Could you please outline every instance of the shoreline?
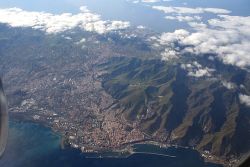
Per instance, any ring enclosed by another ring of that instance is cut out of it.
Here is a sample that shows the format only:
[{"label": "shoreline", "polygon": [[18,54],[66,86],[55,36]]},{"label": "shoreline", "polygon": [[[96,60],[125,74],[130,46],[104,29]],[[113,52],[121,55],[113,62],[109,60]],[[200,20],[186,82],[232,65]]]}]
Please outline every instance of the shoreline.
[{"label": "shoreline", "polygon": [[[61,134],[55,129],[44,122],[30,120],[28,119],[23,120],[18,118],[12,118],[11,121],[22,122],[28,122],[38,124],[46,128],[49,128],[55,135],[59,135],[61,143],[60,146],[61,149],[66,149],[68,148],[80,151],[81,153],[86,155],[89,154],[96,154],[99,156],[86,156],[86,158],[127,158],[133,155],[138,154],[152,154],[162,156],[166,156],[162,154],[160,154],[153,152],[137,152],[133,151],[133,147],[134,145],[143,144],[157,146],[157,147],[166,149],[172,147],[185,149],[189,149],[197,151],[204,160],[204,162],[211,163],[213,163],[225,166],[232,166],[239,162],[239,159],[235,159],[231,160],[235,163],[231,163],[224,159],[213,155],[211,153],[207,153],[204,151],[199,150],[195,148],[184,146],[177,145],[173,144],[163,143],[158,142],[151,139],[148,141],[140,141],[136,142],[136,140],[133,144],[129,143],[125,144],[126,145],[119,147],[121,148],[114,148],[103,150],[98,150],[84,151],[79,147],[75,147],[69,143],[65,142],[66,140],[66,136],[62,134]],[[106,155],[105,157],[105,154],[118,154],[116,155]],[[168,157],[175,158],[173,157],[175,156],[171,157],[171,155],[166,155]],[[124,156],[122,154],[128,154]],[[204,154],[208,156],[203,156]]]}]

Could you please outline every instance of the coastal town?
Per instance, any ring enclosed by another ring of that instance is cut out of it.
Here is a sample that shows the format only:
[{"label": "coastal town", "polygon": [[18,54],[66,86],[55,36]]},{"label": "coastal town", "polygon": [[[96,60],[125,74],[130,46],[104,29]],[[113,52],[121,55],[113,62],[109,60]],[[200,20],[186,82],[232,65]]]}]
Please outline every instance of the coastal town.
[{"label": "coastal town", "polygon": [[[120,49],[114,50],[104,42],[93,44],[92,40],[96,40],[92,36],[88,39],[89,43],[84,42],[84,45],[91,45],[86,49],[81,50],[87,55],[90,55],[85,63],[81,57],[78,62],[74,60],[71,64],[65,65],[59,71],[56,64],[55,67],[44,65],[45,70],[34,73],[28,78],[33,78],[20,89],[14,92],[15,96],[22,96],[22,100],[18,103],[21,105],[14,105],[9,108],[10,113],[17,117],[21,116],[25,119],[41,123],[52,128],[56,132],[63,135],[68,144],[75,148],[81,149],[84,152],[93,152],[97,151],[118,149],[122,148],[130,143],[146,141],[151,138],[141,131],[139,127],[136,123],[130,123],[121,116],[121,108],[117,107],[116,99],[113,99],[110,95],[106,93],[102,86],[101,78],[106,72],[99,69],[96,65],[107,60],[114,55],[118,56],[123,54]],[[14,73],[14,69],[9,72]],[[40,75],[43,79],[38,78]],[[51,54],[55,53],[51,50]],[[71,55],[74,57],[78,55]],[[71,61],[69,57],[67,60]],[[79,43],[75,46],[80,45]]]}]

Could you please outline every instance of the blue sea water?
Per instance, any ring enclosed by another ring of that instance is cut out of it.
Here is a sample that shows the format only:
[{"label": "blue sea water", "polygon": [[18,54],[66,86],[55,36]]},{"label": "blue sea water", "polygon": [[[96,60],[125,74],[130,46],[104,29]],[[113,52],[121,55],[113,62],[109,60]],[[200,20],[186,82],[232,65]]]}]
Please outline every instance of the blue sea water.
[{"label": "blue sea water", "polygon": [[87,155],[83,154],[79,151],[74,149],[68,149],[62,150],[60,147],[60,136],[54,133],[48,128],[29,122],[12,122],[10,124],[10,130],[8,146],[4,155],[0,161],[0,166],[3,167],[220,167],[220,165],[210,164],[204,162],[203,158],[200,157],[199,153],[193,150],[176,148],[173,147],[169,148],[161,148],[151,145],[134,145],[136,151],[145,152],[158,152],[156,153],[171,155],[177,157],[169,157],[157,155],[135,154],[127,158],[86,158]]}]

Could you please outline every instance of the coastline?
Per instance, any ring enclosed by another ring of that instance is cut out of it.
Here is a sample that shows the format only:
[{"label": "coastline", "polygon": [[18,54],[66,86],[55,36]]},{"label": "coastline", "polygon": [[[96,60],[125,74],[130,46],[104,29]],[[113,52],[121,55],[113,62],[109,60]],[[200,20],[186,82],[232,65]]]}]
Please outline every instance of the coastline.
[{"label": "coastline", "polygon": [[[204,160],[204,162],[217,164],[220,165],[227,166],[231,166],[235,164],[236,163],[231,163],[221,158],[215,156],[211,154],[204,151],[199,150],[195,148],[190,147],[186,147],[173,144],[162,143],[157,141],[152,140],[144,141],[133,142],[133,144],[128,143],[118,148],[111,148],[103,150],[94,150],[88,151],[90,150],[85,151],[78,147],[74,147],[74,146],[67,142],[67,136],[61,134],[55,129],[44,122],[37,121],[26,119],[21,119],[16,117],[12,119],[12,121],[27,122],[38,124],[44,127],[51,129],[52,132],[60,136],[61,145],[60,149],[65,149],[69,148],[71,149],[78,150],[87,158],[128,158],[134,155],[139,154],[147,154],[152,155],[165,156],[171,158],[176,158],[174,157],[176,156],[159,154],[154,151],[150,152],[137,152],[132,149],[136,145],[150,145],[155,146],[162,149],[173,148],[179,149],[177,148],[186,149],[197,151]],[[237,163],[239,161],[238,159],[234,161]],[[203,154],[207,155],[208,156],[203,156]]]}]

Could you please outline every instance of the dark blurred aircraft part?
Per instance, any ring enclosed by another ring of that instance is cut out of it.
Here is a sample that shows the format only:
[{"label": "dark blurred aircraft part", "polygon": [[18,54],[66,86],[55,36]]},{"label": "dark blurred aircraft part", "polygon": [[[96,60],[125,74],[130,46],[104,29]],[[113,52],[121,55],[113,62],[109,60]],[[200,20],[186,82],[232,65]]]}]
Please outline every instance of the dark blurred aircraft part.
[{"label": "dark blurred aircraft part", "polygon": [[8,134],[8,121],[7,104],[6,100],[3,90],[3,85],[1,79],[0,80],[0,158],[3,154],[6,146]]}]

